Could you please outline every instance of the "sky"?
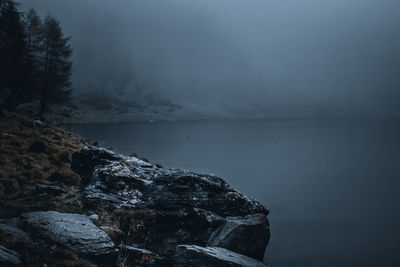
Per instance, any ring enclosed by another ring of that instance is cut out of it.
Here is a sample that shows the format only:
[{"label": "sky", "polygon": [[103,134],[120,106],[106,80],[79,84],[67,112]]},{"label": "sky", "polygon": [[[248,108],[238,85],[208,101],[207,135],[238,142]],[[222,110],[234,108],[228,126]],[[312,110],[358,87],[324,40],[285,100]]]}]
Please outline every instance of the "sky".
[{"label": "sky", "polygon": [[206,106],[214,106],[251,113],[298,114],[332,113],[336,115],[351,114],[373,116],[400,116],[400,15],[400,1],[394,0],[186,0],[22,0],[23,9],[36,8],[41,15],[51,14],[59,18],[66,34],[72,36],[71,42],[74,49],[73,84],[75,92],[102,92],[134,97],[147,92],[167,97],[179,102],[188,102]]}]

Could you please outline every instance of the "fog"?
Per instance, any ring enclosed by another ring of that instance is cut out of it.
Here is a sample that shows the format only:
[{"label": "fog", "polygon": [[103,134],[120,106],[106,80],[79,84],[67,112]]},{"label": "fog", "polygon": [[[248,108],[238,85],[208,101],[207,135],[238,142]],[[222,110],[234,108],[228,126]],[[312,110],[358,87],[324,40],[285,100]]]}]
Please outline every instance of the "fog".
[{"label": "fog", "polygon": [[75,94],[86,92],[106,92],[110,94],[139,97],[146,91],[169,98],[178,103],[192,103],[206,107],[211,106],[249,114],[274,114],[278,116],[289,116],[301,114],[317,114],[369,116],[400,116],[400,76],[400,18],[399,14],[400,2],[396,0],[247,0],[140,0],[26,0],[21,2],[24,9],[35,7],[41,15],[51,14],[59,18],[66,34],[71,35],[74,50],[73,85]]}]

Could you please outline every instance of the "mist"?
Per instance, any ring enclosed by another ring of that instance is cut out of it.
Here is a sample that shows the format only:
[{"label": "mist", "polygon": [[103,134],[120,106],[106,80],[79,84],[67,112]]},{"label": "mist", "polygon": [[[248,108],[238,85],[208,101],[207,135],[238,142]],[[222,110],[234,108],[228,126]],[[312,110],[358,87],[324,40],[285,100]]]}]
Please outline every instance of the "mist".
[{"label": "mist", "polygon": [[94,0],[30,0],[21,2],[23,9],[36,8],[41,15],[51,14],[59,18],[66,34],[72,36],[71,42],[74,49],[72,81],[75,95],[98,92],[132,99],[139,98],[148,93],[168,98],[177,103],[188,103],[206,108],[211,107],[249,116],[268,115],[281,117],[326,115],[335,116],[399,116],[400,78],[400,33],[398,29],[400,2],[392,0],[339,0],[335,1],[321,0],[267,0],[242,1],[238,0],[170,0],[166,1]]},{"label": "mist", "polygon": [[31,266],[202,266],[372,266],[400,266],[400,207],[400,4],[397,0],[0,0],[0,240],[0,264]]}]

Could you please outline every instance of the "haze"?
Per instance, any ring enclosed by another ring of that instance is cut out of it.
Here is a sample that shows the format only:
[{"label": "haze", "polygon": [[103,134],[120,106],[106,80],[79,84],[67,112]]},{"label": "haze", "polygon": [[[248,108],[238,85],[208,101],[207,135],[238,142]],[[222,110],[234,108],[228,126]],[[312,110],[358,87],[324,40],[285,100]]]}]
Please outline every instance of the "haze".
[{"label": "haze", "polygon": [[261,114],[272,114],[276,116],[314,116],[319,114],[337,116],[399,116],[400,56],[400,17],[398,13],[400,2],[395,0],[281,0],[167,0],[163,1],[107,0],[27,0],[21,2],[24,9],[35,7],[41,15],[51,14],[59,18],[65,32],[71,36],[74,49],[73,81],[74,93],[95,92],[129,96],[133,99],[146,91],[173,99],[176,103],[184,103],[230,110],[250,116]]}]

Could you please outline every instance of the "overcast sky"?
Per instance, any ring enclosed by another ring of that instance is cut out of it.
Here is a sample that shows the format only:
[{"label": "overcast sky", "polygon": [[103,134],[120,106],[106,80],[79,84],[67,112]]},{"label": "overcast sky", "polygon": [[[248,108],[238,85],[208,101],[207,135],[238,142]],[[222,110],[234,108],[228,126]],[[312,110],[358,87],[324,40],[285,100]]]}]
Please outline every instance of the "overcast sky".
[{"label": "overcast sky", "polygon": [[34,7],[43,15],[51,14],[59,18],[67,34],[71,35],[74,49],[74,86],[76,91],[91,90],[126,91],[147,90],[182,101],[190,101],[206,105],[222,105],[246,109],[299,112],[318,106],[336,112],[352,112],[400,114],[399,98],[400,94],[400,1],[394,0],[199,0],[24,0],[23,9]]}]

